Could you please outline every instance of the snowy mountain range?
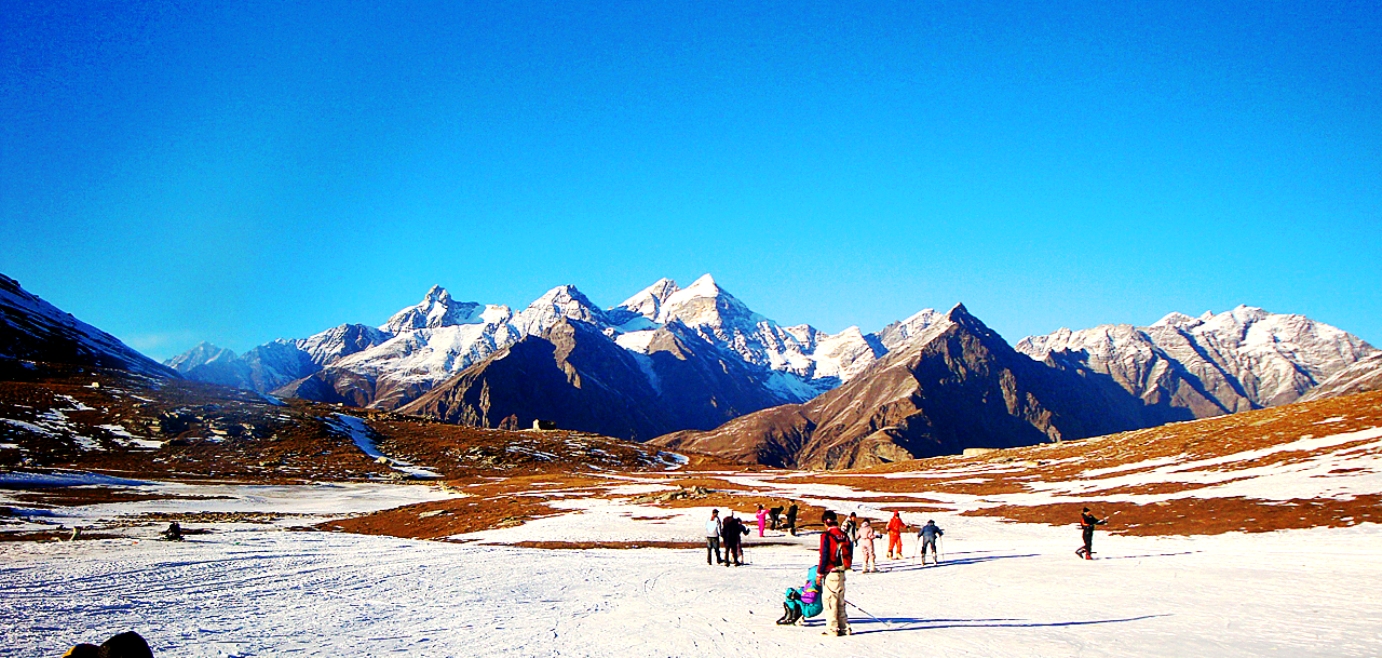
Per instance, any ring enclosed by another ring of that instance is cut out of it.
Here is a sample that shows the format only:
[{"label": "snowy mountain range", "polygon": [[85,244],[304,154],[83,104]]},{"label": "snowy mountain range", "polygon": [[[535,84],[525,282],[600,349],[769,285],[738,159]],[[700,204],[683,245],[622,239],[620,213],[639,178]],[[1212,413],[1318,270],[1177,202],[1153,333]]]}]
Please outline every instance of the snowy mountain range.
[{"label": "snowy mountain range", "polygon": [[1174,313],[1151,326],[1111,325],[1026,338],[1011,346],[960,305],[945,314],[928,309],[869,334],[853,327],[832,335],[806,325],[784,326],[756,313],[706,275],[684,288],[664,278],[608,310],[599,308],[572,285],[554,288],[521,310],[458,300],[437,286],[419,302],[396,313],[381,325],[344,324],[305,338],[276,340],[239,355],[205,343],[161,365],[0,276],[0,361],[17,374],[27,360],[123,369],[155,377],[183,377],[283,396],[400,411],[466,425],[516,428],[544,418],[563,427],[640,440],[659,438],[665,444],[780,465],[843,467],[953,451],[1071,438],[1376,389],[1382,385],[1382,352],[1346,332],[1299,315],[1274,314],[1247,306],[1196,318]]},{"label": "snowy mountain range", "polygon": [[785,327],[756,313],[705,275],[684,289],[664,278],[611,309],[600,309],[572,285],[558,286],[516,313],[507,306],[456,301],[444,288],[433,287],[418,304],[401,310],[377,328],[354,324],[342,325],[307,338],[275,341],[236,356],[206,343],[166,363],[190,378],[261,391],[389,409],[403,406],[449,378],[528,337],[541,336],[562,322],[578,323],[594,329],[630,354],[647,356],[657,332],[672,324],[761,374],[768,397],[776,403],[805,401],[854,377],[888,349],[886,342],[902,339],[937,314],[928,310],[878,335],[865,335],[855,326],[832,336],[807,325]]},{"label": "snowy mountain range", "polygon": [[1080,366],[1109,377],[1149,405],[1165,404],[1191,409],[1198,418],[1293,402],[1329,377],[1380,351],[1362,340],[1337,328],[1298,315],[1272,314],[1258,308],[1241,306],[1221,314],[1206,313],[1197,318],[1174,312],[1151,326],[1105,325],[1078,331],[1063,329],[1045,336],[1029,337],[1018,342],[1015,349],[1033,358]]},{"label": "snowy mountain range", "polygon": [[[551,418],[566,426],[640,439],[678,430],[708,430],[741,415],[779,405],[804,403],[869,374],[880,360],[929,336],[952,315],[927,309],[870,334],[853,327],[832,335],[807,325],[784,326],[753,311],[706,275],[684,288],[664,277],[612,308],[601,309],[572,285],[556,286],[523,309],[455,300],[447,290],[433,286],[418,304],[400,310],[378,327],[348,323],[306,338],[273,341],[239,356],[206,343],[166,363],[186,377],[286,396],[417,413],[466,424],[494,426]],[[1296,315],[1280,315],[1245,306],[1220,314],[1207,313],[1196,319],[1176,312],[1151,326],[1112,325],[1024,338],[1014,351],[1047,366],[1098,380],[1107,395],[1131,395],[1140,407],[1123,413],[1120,428],[1229,413],[1294,401],[1323,381],[1361,361],[1363,382],[1378,350],[1342,330]]]}]

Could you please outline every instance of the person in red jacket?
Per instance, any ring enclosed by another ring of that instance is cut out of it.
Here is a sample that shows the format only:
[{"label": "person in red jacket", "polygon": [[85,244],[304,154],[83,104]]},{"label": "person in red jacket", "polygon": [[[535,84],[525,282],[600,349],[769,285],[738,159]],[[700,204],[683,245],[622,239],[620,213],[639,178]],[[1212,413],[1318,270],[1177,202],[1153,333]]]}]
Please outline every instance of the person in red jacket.
[{"label": "person in red jacket", "polygon": [[906,529],[906,525],[901,519],[898,511],[894,511],[893,515],[886,527],[889,539],[888,550],[888,557],[891,559],[901,559],[903,555],[901,536],[903,531]]},{"label": "person in red jacket", "polygon": [[827,624],[826,635],[844,636],[852,633],[847,617],[845,597],[845,572],[851,568],[853,546],[848,536],[839,528],[836,513],[828,510],[822,513],[822,521],[827,528],[821,535],[816,581],[818,586],[822,585],[824,608]]}]

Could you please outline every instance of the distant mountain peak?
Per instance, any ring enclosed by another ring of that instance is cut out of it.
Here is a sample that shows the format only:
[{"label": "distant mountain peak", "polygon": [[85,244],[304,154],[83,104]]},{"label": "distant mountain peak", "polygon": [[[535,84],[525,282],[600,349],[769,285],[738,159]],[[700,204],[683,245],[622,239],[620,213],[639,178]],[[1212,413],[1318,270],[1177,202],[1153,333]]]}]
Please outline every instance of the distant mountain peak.
[{"label": "distant mountain peak", "polygon": [[674,280],[664,277],[629,298],[611,310],[620,309],[629,313],[654,321],[658,318],[661,308],[668,298],[681,290]]},{"label": "distant mountain peak", "polygon": [[706,273],[694,281],[686,290],[691,296],[714,296],[724,291],[718,285],[710,273]]},{"label": "distant mountain peak", "polygon": [[164,365],[168,366],[181,373],[187,373],[193,368],[210,363],[234,361],[237,357],[234,351],[217,346],[207,341],[202,341],[188,351],[173,357],[164,361]]},{"label": "distant mountain peak", "polygon": [[390,333],[395,334],[421,329],[476,323],[480,321],[479,315],[484,309],[483,305],[472,302],[457,302],[445,288],[435,284],[427,292],[421,302],[398,312],[379,328]]},{"label": "distant mountain peak", "polygon": [[430,301],[434,302],[444,299],[450,299],[450,294],[446,289],[439,285],[433,285],[428,291],[424,297],[424,301]]}]

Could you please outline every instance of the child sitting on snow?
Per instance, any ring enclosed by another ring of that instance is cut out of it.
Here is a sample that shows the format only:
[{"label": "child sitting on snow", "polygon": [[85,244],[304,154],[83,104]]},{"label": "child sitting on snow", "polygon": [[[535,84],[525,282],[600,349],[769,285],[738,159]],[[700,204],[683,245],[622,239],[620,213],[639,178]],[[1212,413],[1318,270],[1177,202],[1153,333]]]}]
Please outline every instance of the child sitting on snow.
[{"label": "child sitting on snow", "polygon": [[804,625],[804,619],[819,615],[823,608],[823,602],[817,582],[817,566],[812,566],[808,572],[808,577],[805,585],[799,588],[788,588],[785,593],[784,616],[775,622],[779,625]]}]

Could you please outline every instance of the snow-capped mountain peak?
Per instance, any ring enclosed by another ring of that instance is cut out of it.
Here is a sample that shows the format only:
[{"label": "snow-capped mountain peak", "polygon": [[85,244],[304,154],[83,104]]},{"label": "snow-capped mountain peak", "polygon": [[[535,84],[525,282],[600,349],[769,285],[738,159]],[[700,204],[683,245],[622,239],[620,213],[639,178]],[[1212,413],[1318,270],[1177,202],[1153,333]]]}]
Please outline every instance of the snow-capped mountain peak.
[{"label": "snow-capped mountain peak", "polygon": [[1276,314],[1257,307],[1241,306],[1222,313],[1207,312],[1197,318],[1173,312],[1147,328],[1118,323],[1076,331],[1062,329],[1047,335],[1024,338],[1014,348],[1039,361],[1054,356],[1060,360],[1074,361],[1112,378],[1129,391],[1147,400],[1190,399],[1202,407],[1197,413],[1217,408],[1219,414],[1292,402],[1315,385],[1378,350],[1341,329],[1294,314]]},{"label": "snow-capped mountain peak", "polygon": [[480,315],[485,309],[484,305],[472,302],[458,302],[441,286],[432,286],[419,304],[401,310],[389,319],[380,329],[391,334],[399,334],[411,330],[478,323],[482,321]]},{"label": "snow-capped mountain peak", "polygon": [[652,321],[656,321],[663,305],[669,297],[681,290],[675,282],[668,278],[663,278],[632,296],[610,311],[623,311],[633,315],[641,316]]},{"label": "snow-capped mountain peak", "polygon": [[664,324],[675,319],[690,327],[722,327],[731,324],[741,328],[747,328],[762,322],[772,322],[750,310],[745,304],[718,285],[710,274],[705,274],[687,287],[668,296],[662,305],[656,321]]},{"label": "snow-capped mountain peak", "polygon": [[1199,321],[1195,318],[1179,312],[1171,312],[1150,326],[1184,326],[1193,325]]},{"label": "snow-capped mountain peak", "polygon": [[928,328],[945,319],[947,315],[930,308],[926,308],[901,321],[893,323],[883,328],[877,335],[879,340],[887,350],[892,350],[908,342]]},{"label": "snow-capped mountain peak", "polygon": [[569,284],[553,288],[533,302],[525,309],[517,314],[513,321],[520,333],[527,335],[540,335],[563,319],[595,325],[606,325],[606,314],[574,286]]},{"label": "snow-capped mountain peak", "polygon": [[199,343],[190,350],[165,361],[164,364],[180,372],[185,372],[197,366],[211,363],[234,360],[237,356],[234,351],[219,347],[209,342],[204,341]]}]

